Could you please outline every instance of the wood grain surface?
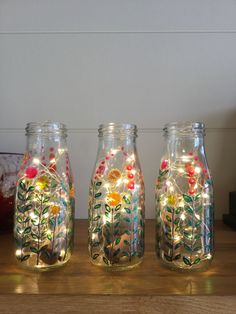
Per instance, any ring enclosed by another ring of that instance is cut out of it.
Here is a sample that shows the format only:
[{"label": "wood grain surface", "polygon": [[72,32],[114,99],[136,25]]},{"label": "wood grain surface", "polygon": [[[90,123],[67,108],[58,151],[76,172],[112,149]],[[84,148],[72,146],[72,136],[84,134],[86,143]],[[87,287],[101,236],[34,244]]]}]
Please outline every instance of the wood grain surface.
[{"label": "wood grain surface", "polygon": [[236,313],[236,233],[220,222],[216,222],[216,251],[214,260],[210,269],[203,273],[177,273],[162,267],[155,256],[155,240],[154,236],[155,222],[151,220],[146,221],[146,251],[143,263],[133,270],[122,272],[109,272],[90,264],[87,251],[87,221],[80,220],[76,222],[75,243],[75,250],[70,262],[64,267],[55,271],[38,273],[21,269],[15,262],[14,251],[14,244],[12,235],[0,235],[1,246],[0,257],[0,313],[35,313],[43,310],[49,313],[106,313],[110,312],[117,313],[174,313],[221,313]]}]

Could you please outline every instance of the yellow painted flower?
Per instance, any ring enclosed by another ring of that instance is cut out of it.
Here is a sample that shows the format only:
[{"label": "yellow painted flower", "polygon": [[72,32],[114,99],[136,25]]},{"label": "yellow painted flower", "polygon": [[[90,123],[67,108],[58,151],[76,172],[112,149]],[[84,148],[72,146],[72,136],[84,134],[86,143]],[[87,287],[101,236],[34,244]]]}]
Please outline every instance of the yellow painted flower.
[{"label": "yellow painted flower", "polygon": [[169,194],[168,196],[167,194],[167,204],[170,206],[175,206],[178,200],[178,197],[177,196],[173,194]]},{"label": "yellow painted flower", "polygon": [[75,196],[75,188],[73,184],[70,190],[70,197],[74,198]]},{"label": "yellow painted flower", "polygon": [[51,211],[53,214],[54,215],[58,215],[58,214],[60,211],[60,206],[58,205],[55,205],[51,206]]},{"label": "yellow painted flower", "polygon": [[48,187],[49,183],[49,180],[47,176],[41,176],[36,182],[36,186],[41,190],[43,190]]},{"label": "yellow painted flower", "polygon": [[108,174],[108,180],[113,183],[114,183],[121,177],[121,173],[119,169],[112,169]]},{"label": "yellow painted flower", "polygon": [[111,192],[113,193],[110,193],[107,195],[108,203],[110,206],[117,206],[121,201],[121,197],[119,193],[117,192]]}]

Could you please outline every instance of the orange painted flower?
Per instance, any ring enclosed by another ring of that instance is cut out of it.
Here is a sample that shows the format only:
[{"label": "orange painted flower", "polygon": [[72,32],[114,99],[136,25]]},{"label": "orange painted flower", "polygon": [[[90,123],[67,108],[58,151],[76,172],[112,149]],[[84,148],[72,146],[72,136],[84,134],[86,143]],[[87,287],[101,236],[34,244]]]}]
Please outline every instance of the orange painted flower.
[{"label": "orange painted flower", "polygon": [[49,184],[49,180],[47,176],[41,176],[36,182],[36,186],[41,190],[43,190],[47,188]]},{"label": "orange painted flower", "polygon": [[112,169],[108,174],[108,180],[113,183],[114,183],[121,177],[121,173],[119,169]]},{"label": "orange painted flower", "polygon": [[117,206],[121,201],[121,197],[119,193],[117,192],[111,192],[113,193],[109,193],[107,196],[107,201],[110,206]]},{"label": "orange painted flower", "polygon": [[58,205],[55,205],[51,206],[51,211],[53,214],[54,215],[58,215],[58,214],[60,211],[60,206]]}]

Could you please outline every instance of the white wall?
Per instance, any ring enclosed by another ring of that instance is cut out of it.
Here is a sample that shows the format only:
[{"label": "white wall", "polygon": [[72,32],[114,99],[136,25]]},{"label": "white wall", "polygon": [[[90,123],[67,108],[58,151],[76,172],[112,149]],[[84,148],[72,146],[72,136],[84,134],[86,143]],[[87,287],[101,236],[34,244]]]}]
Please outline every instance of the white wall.
[{"label": "white wall", "polygon": [[58,120],[66,123],[69,129],[69,144],[78,193],[78,199],[76,204],[77,216],[84,219],[87,215],[87,196],[89,180],[97,149],[97,127],[101,122],[118,121],[137,123],[139,129],[138,148],[146,183],[146,214],[148,218],[154,217],[154,185],[162,149],[162,139],[161,128],[167,121],[184,120],[204,121],[208,127],[206,140],[208,160],[215,180],[216,217],[220,218],[228,209],[228,192],[236,189],[236,17],[236,1],[231,0],[167,0],[163,1],[157,0],[76,0],[0,0],[0,151],[22,152],[25,146],[24,127],[28,121]]}]

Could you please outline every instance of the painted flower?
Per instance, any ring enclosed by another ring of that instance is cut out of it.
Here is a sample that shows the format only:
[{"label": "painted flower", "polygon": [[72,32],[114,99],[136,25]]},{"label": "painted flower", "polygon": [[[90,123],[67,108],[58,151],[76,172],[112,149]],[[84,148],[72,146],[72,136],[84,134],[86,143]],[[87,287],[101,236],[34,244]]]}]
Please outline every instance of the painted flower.
[{"label": "painted flower", "polygon": [[36,182],[36,186],[41,190],[42,190],[46,189],[49,185],[49,180],[47,176],[41,176],[41,178],[40,176]]},{"label": "painted flower", "polygon": [[117,180],[121,177],[121,173],[119,169],[112,169],[108,174],[108,180],[113,183],[117,182]]},{"label": "painted flower", "polygon": [[53,214],[54,215],[58,215],[60,211],[60,206],[58,205],[54,205],[52,206],[51,207],[51,211]]},{"label": "painted flower", "polygon": [[173,194],[169,194],[168,196],[167,194],[167,205],[171,206],[175,206],[178,200],[178,197],[177,196]]},{"label": "painted flower", "polygon": [[163,170],[167,168],[168,166],[168,160],[163,160],[161,163],[161,167],[160,165],[161,170]]},{"label": "painted flower", "polygon": [[70,189],[70,194],[69,192],[70,196],[70,197],[74,198],[75,196],[75,188],[73,184]]},{"label": "painted flower", "polygon": [[37,176],[38,170],[34,167],[28,167],[25,172],[25,176],[30,179],[32,179]]},{"label": "painted flower", "polygon": [[121,197],[119,193],[117,192],[112,192],[108,194],[107,197],[107,201],[110,206],[117,206],[121,201]]}]

